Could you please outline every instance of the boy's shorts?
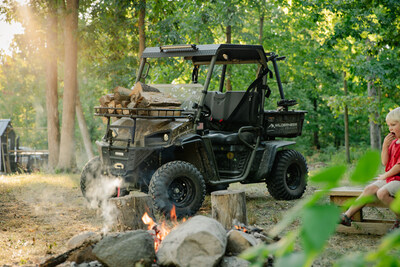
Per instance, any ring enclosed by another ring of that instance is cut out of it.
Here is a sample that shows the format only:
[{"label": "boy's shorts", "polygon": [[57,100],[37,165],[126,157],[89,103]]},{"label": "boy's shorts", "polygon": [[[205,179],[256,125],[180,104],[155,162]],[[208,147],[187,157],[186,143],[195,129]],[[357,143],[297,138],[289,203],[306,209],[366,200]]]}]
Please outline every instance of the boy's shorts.
[{"label": "boy's shorts", "polygon": [[378,180],[374,182],[370,185],[374,185],[378,187],[379,188],[383,188],[387,190],[391,196],[395,196],[396,192],[398,192],[400,189],[400,181],[395,180],[388,183],[387,184],[385,180]]}]

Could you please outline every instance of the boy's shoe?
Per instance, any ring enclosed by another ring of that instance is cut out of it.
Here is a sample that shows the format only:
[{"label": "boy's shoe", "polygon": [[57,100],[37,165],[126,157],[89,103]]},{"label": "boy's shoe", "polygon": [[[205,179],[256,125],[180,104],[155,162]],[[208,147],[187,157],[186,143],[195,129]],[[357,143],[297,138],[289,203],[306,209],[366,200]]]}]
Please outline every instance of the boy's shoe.
[{"label": "boy's shoe", "polygon": [[343,214],[345,213],[341,214],[339,223],[345,226],[350,227],[351,225],[352,220],[345,214]]},{"label": "boy's shoe", "polygon": [[388,233],[390,233],[398,229],[400,229],[400,219],[396,219],[394,224],[388,231]]}]

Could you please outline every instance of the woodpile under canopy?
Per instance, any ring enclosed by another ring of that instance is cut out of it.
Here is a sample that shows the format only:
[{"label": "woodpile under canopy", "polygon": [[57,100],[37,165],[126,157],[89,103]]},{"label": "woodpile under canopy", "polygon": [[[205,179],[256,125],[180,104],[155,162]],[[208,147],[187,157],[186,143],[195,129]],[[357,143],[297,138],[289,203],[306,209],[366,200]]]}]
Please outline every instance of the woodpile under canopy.
[{"label": "woodpile under canopy", "polygon": [[[158,111],[140,110],[143,109],[179,109],[181,102],[169,95],[163,93],[155,87],[152,87],[141,82],[137,82],[132,90],[118,86],[113,89],[113,93],[102,96],[99,100],[102,113],[115,114],[122,114],[127,115],[132,114],[154,116],[164,116],[181,115],[174,112],[164,111],[162,112]],[[133,111],[132,109],[138,109]]]}]

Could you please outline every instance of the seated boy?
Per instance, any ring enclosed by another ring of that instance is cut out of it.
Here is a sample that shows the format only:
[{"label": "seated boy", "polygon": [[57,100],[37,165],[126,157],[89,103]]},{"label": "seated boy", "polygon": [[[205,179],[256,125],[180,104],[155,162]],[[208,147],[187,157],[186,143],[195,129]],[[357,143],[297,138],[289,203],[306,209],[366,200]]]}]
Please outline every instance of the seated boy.
[{"label": "seated boy", "polygon": [[[385,173],[378,176],[376,181],[366,187],[365,188],[359,198],[365,196],[376,195],[378,199],[382,201],[385,204],[389,206],[394,199],[396,192],[400,190],[400,106],[387,114],[386,118],[386,122],[389,128],[389,133],[385,138],[382,147],[381,157],[382,163],[385,167]],[[351,206],[345,213],[341,215],[341,219],[340,223],[346,226],[351,226],[351,217],[364,206]],[[400,219],[400,215],[396,213],[396,220],[391,230],[399,229]]]}]

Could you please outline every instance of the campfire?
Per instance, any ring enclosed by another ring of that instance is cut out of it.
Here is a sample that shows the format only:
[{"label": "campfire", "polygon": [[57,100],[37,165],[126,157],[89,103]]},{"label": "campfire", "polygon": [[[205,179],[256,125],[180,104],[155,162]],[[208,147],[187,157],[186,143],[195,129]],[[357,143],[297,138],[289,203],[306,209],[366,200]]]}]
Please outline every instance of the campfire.
[{"label": "campfire", "polygon": [[[149,216],[147,212],[146,211],[142,217],[142,219],[143,223],[147,225],[149,230],[152,235],[154,239],[154,245],[155,251],[158,251],[159,246],[162,241],[168,234],[171,230],[179,224],[177,220],[176,211],[175,206],[172,207],[170,214],[170,220],[173,226],[172,227],[168,226],[165,220],[160,224],[158,224]],[[183,222],[187,221],[184,217]]]}]

